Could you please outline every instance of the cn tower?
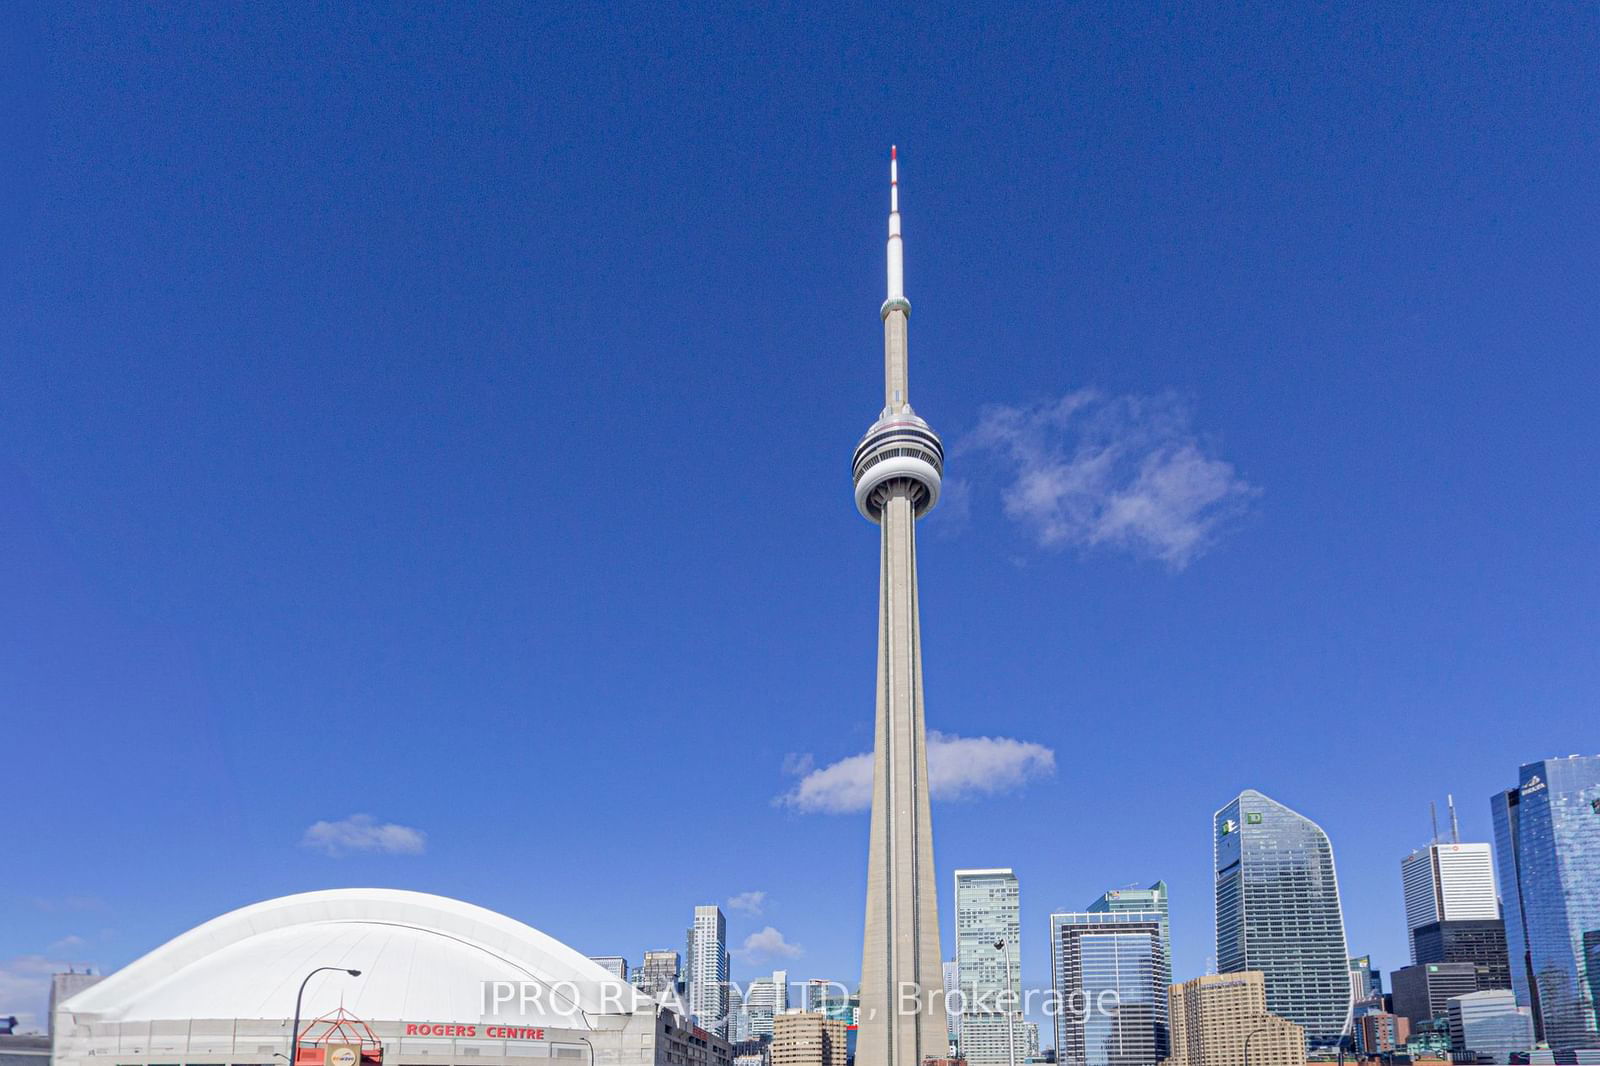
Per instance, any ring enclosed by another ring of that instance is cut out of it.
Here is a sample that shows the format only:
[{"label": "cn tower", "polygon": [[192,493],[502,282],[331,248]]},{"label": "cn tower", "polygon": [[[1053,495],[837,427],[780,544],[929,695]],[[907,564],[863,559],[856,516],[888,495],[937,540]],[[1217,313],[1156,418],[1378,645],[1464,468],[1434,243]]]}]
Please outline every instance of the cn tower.
[{"label": "cn tower", "polygon": [[853,453],[855,503],[862,514],[880,527],[881,540],[875,741],[867,896],[857,1048],[859,1066],[921,1066],[924,1059],[946,1056],[946,1023],[939,997],[943,988],[928,786],[914,523],[931,509],[940,494],[944,450],[936,433],[914,413],[909,400],[907,331],[910,305],[905,297],[896,151],[891,148],[886,299],[881,308],[885,347],[884,408]]}]

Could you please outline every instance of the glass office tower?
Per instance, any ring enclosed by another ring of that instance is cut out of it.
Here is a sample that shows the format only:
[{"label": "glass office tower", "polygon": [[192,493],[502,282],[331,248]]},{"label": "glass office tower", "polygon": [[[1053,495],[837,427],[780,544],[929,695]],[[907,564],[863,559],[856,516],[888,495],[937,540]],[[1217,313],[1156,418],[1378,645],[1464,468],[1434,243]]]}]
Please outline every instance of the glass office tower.
[{"label": "glass office tower", "polygon": [[1264,973],[1268,1011],[1303,1026],[1309,1046],[1335,1046],[1349,1030],[1352,1010],[1352,985],[1333,854],[1328,837],[1316,823],[1256,791],[1247,789],[1214,815],[1214,835],[1217,966],[1220,973],[1260,970]]},{"label": "glass office tower", "polygon": [[1600,1047],[1597,1007],[1600,1003],[1600,756],[1568,756],[1522,765],[1517,788],[1495,795],[1491,801],[1513,987],[1519,1004],[1531,1007],[1542,1039],[1558,1050]]},{"label": "glass office tower", "polygon": [[1146,889],[1133,889],[1127,888],[1108,891],[1091,903],[1087,909],[1090,913],[1105,912],[1157,912],[1161,919],[1161,937],[1163,953],[1169,972],[1171,961],[1170,948],[1168,887],[1164,881],[1158,881]]},{"label": "glass office tower", "polygon": [[1162,940],[1166,916],[1159,911],[1115,911],[1053,913],[1050,918],[1053,990],[1056,998],[1055,1018],[1057,1061],[1073,1066],[1155,1066],[1169,1055],[1168,1004],[1169,969]]}]

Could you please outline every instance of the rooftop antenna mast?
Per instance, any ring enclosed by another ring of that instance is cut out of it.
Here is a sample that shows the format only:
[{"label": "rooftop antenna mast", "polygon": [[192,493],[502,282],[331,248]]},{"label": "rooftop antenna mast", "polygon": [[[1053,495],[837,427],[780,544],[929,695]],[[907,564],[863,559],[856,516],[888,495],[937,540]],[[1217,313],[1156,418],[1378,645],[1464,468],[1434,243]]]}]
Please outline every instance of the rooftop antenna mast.
[{"label": "rooftop antenna mast", "polygon": [[1455,806],[1453,800],[1453,794],[1447,794],[1447,801],[1450,821],[1452,840],[1452,844],[1459,844],[1459,826]]},{"label": "rooftop antenna mast", "polygon": [[1432,841],[1435,846],[1439,843],[1439,831],[1436,804],[1434,801],[1430,801],[1430,814],[1433,832]]}]

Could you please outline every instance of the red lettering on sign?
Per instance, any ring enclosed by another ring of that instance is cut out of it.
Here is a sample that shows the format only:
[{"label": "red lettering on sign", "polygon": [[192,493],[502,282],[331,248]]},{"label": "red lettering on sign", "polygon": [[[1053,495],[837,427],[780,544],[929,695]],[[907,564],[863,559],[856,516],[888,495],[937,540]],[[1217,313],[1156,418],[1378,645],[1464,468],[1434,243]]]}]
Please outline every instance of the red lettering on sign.
[{"label": "red lettering on sign", "polygon": [[[441,1037],[477,1037],[480,1026],[475,1025],[432,1023],[405,1023],[404,1036]],[[492,1039],[510,1039],[543,1040],[547,1037],[544,1028],[498,1026],[482,1026],[484,1037]]]},{"label": "red lettering on sign", "polygon": [[[484,1028],[484,1037],[492,1039],[541,1040],[547,1039],[544,1028],[538,1028],[503,1026],[489,1026]],[[472,1036],[475,1032],[475,1027],[460,1027],[466,1031],[460,1035]]]}]

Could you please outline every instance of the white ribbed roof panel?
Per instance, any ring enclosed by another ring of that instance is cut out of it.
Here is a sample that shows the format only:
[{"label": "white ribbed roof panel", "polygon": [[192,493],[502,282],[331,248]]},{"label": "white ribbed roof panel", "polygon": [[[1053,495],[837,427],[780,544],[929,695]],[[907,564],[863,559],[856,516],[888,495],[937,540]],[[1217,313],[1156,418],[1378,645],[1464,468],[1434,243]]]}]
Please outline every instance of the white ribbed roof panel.
[{"label": "white ribbed roof panel", "polygon": [[[300,894],[261,902],[220,916],[163,945],[62,1004],[62,1010],[108,1022],[204,1018],[289,1018],[299,984],[311,970],[323,965],[363,971],[358,978],[335,972],[316,974],[307,987],[301,1017],[312,1018],[343,1006],[365,1019],[463,1022],[492,1018],[502,1023],[585,1029],[596,1016],[654,1009],[647,998],[613,980],[603,968],[572,948],[512,918],[457,900],[422,893],[385,889],[346,889]],[[484,982],[527,982],[544,990],[536,1004],[508,1004],[490,1016],[484,1012]]]}]

